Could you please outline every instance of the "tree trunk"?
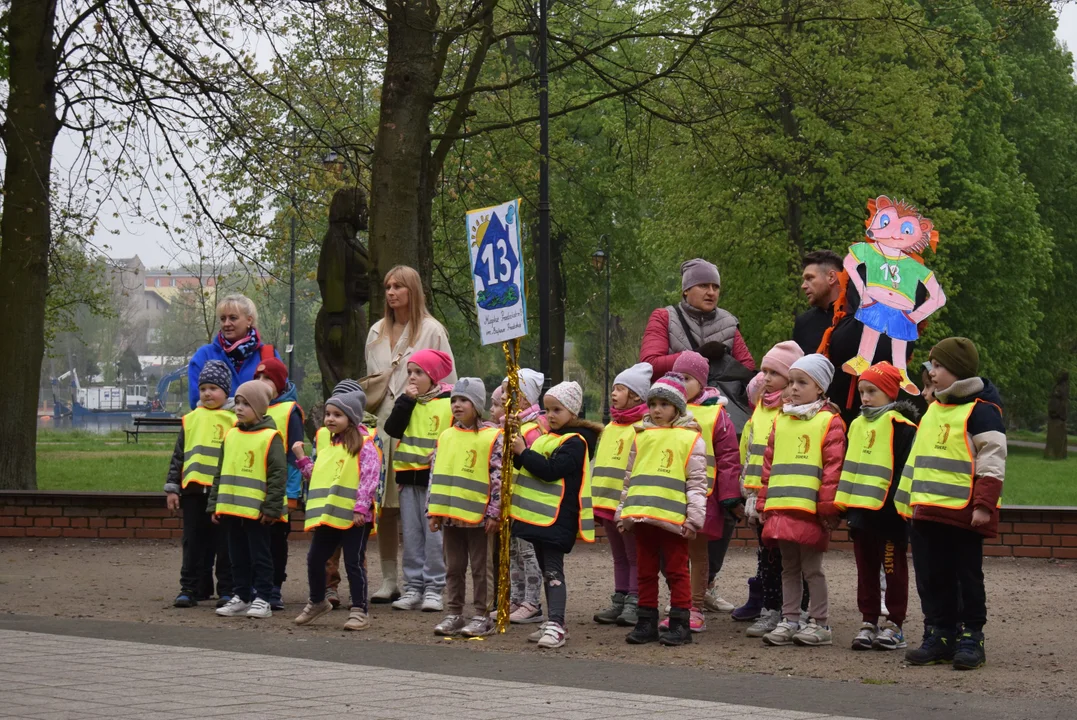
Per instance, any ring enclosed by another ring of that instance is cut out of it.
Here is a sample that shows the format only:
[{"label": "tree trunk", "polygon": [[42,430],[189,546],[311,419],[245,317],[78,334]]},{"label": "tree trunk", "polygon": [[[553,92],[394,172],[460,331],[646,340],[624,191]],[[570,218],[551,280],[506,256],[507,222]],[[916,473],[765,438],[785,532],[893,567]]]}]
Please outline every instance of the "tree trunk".
[{"label": "tree trunk", "polygon": [[371,317],[376,319],[383,309],[384,297],[382,281],[386,272],[397,264],[411,265],[419,271],[425,289],[429,294],[432,271],[431,209],[434,179],[430,177],[431,146],[429,120],[440,72],[434,42],[436,25],[440,10],[435,0],[389,0],[386,5],[388,16],[388,43],[378,129],[375,143],[371,184],[371,224],[369,238],[371,261]]},{"label": "tree trunk", "polygon": [[1068,438],[1067,433],[1068,411],[1070,397],[1069,386],[1069,375],[1068,371],[1061,371],[1057,377],[1048,404],[1048,416],[1046,444],[1044,454],[1045,459],[1062,460],[1068,458]]},{"label": "tree trunk", "polygon": [[56,5],[54,0],[11,0],[7,28],[9,55],[9,87],[6,118],[1,132],[7,154],[3,189],[4,205],[0,228],[0,341],[0,365],[4,370],[4,390],[0,395],[0,436],[3,440],[3,450],[0,454],[0,489],[36,489],[35,454],[38,388],[45,347],[44,338],[49,253],[51,242],[50,171],[53,147],[58,125],[55,110],[57,56],[53,45]]}]

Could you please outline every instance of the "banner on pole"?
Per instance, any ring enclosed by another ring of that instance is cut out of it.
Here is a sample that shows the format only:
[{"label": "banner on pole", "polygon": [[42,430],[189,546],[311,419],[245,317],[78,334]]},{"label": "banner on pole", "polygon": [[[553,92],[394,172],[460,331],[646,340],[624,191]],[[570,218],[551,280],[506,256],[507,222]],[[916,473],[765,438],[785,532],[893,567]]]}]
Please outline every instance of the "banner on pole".
[{"label": "banner on pole", "polygon": [[519,198],[500,205],[466,212],[468,243],[474,288],[476,309],[482,344],[501,343],[527,335],[526,295],[524,291],[519,212]]}]

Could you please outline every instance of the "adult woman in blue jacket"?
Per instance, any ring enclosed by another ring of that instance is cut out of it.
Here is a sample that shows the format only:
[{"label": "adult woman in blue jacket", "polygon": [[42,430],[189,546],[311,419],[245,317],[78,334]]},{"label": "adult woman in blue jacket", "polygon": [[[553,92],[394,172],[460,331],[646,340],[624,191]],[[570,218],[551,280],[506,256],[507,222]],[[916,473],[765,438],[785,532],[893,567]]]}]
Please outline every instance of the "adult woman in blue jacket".
[{"label": "adult woman in blue jacket", "polygon": [[271,345],[263,344],[256,328],[258,318],[256,306],[249,298],[241,294],[233,294],[226,297],[218,303],[216,310],[221,329],[211,342],[198,349],[191,358],[188,372],[189,402],[192,409],[197,406],[199,399],[198,378],[205,363],[211,360],[221,360],[231,369],[233,390],[246,381],[253,380],[261,360],[279,356]]}]

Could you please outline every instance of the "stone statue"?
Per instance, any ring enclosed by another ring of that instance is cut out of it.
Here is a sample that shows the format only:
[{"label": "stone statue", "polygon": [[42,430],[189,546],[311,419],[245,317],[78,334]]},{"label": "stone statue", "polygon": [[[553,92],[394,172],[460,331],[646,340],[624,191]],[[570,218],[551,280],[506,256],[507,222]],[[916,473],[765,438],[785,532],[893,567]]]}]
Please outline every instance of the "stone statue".
[{"label": "stone statue", "polygon": [[318,363],[321,371],[323,398],[328,398],[334,386],[341,380],[347,378],[358,379],[365,375],[365,342],[368,329],[365,306],[370,299],[370,262],[367,250],[358,239],[357,234],[368,227],[368,209],[365,193],[359,187],[338,190],[333,196],[329,211],[329,226],[320,251],[317,278],[323,303],[316,319],[315,340]]}]

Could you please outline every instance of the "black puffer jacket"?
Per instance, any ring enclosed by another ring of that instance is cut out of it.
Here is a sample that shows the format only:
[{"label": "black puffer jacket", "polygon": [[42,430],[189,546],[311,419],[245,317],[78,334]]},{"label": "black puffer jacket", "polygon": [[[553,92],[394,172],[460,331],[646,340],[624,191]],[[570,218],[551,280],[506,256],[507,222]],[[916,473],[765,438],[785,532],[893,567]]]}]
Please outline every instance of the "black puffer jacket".
[{"label": "black puffer jacket", "polygon": [[550,433],[555,435],[578,433],[583,439],[576,437],[565,440],[548,458],[530,448],[514,458],[514,469],[525,468],[538,479],[552,483],[564,478],[565,490],[561,506],[556,521],[550,527],[541,527],[520,521],[513,521],[512,535],[528,542],[551,544],[564,553],[570,553],[575,543],[579,529],[579,497],[584,465],[592,457],[598,441],[600,427],[586,421],[578,421],[584,424]]},{"label": "black puffer jacket", "polygon": [[[894,499],[905,463],[911,450],[916,434],[916,427],[899,422],[891,421],[894,427],[893,449],[894,457],[894,474],[883,507],[878,510],[869,510],[862,508],[849,508],[845,519],[851,531],[869,533],[903,545],[907,538],[907,522],[898,514],[894,505]],[[900,400],[894,409],[911,422],[917,423],[920,415],[910,402]]]}]

